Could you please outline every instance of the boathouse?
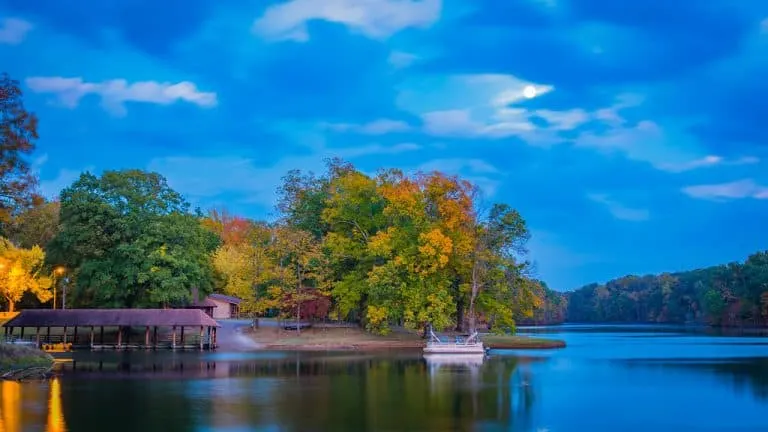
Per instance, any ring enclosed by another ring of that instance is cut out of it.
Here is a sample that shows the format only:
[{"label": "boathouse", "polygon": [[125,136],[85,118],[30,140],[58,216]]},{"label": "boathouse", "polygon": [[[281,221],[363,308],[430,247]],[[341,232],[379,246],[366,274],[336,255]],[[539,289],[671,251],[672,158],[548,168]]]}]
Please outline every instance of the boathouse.
[{"label": "boathouse", "polygon": [[33,309],[24,311],[4,324],[6,340],[34,343],[37,347],[46,348],[46,345],[61,344],[75,348],[106,349],[157,349],[162,348],[181,349],[190,348],[203,350],[216,348],[216,332],[219,325],[215,320],[200,309],[78,309],[56,310]]}]

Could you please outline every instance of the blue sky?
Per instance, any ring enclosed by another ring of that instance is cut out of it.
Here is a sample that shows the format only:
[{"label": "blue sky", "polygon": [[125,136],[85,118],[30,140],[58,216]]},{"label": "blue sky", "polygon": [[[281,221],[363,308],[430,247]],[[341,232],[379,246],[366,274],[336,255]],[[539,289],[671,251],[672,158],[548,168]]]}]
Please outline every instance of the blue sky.
[{"label": "blue sky", "polygon": [[278,181],[288,169],[321,170],[323,157],[341,156],[368,173],[382,167],[444,171],[464,176],[482,187],[487,202],[504,201],[519,209],[533,230],[530,253],[542,278],[559,291],[624,275],[679,270],[744,259],[751,252],[768,248],[765,226],[768,214],[768,128],[765,124],[768,97],[768,3],[755,1],[653,0],[618,2],[611,0],[296,0],[279,2],[186,0],[103,2],[0,0],[0,55],[4,69],[24,85],[27,106],[40,116],[40,138],[35,160],[45,194],[53,196],[84,170],[139,168],[160,171],[177,190],[202,207],[225,204],[231,210],[254,218],[269,215]]}]

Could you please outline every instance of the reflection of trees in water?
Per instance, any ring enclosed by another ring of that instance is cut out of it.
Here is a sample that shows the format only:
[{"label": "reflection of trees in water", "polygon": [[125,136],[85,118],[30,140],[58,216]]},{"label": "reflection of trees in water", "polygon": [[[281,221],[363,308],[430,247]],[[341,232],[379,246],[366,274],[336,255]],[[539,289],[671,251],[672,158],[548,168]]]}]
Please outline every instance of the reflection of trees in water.
[{"label": "reflection of trees in water", "polygon": [[346,356],[319,356],[296,354],[280,359],[263,359],[244,362],[205,362],[186,358],[184,362],[133,365],[80,362],[71,369],[64,372],[61,389],[68,427],[72,430],[93,430],[108,427],[109,432],[156,430],[166,432],[194,430],[201,425],[216,429],[237,428],[259,428],[279,425],[281,430],[332,430],[336,431],[385,430],[411,430],[434,431],[495,429],[532,431],[531,411],[535,401],[532,372],[526,364],[514,358],[492,358],[474,369],[459,364],[444,366],[432,371],[420,356],[393,358],[354,355]]}]

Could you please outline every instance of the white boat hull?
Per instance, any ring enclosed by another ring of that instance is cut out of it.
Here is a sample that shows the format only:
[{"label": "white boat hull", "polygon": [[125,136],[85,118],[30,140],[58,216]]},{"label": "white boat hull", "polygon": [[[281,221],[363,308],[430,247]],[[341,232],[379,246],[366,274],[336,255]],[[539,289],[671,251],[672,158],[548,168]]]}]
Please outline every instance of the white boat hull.
[{"label": "white boat hull", "polygon": [[470,354],[481,355],[485,354],[485,349],[482,343],[470,344],[447,344],[428,344],[424,349],[424,354]]}]

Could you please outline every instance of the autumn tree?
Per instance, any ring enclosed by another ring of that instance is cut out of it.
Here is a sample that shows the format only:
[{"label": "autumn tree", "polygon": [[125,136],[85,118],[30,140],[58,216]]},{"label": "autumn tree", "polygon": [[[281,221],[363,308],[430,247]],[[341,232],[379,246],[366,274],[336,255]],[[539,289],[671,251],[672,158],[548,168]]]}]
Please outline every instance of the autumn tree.
[{"label": "autumn tree", "polygon": [[92,306],[113,307],[144,307],[179,304],[190,300],[192,287],[204,294],[213,290],[214,275],[210,255],[219,244],[216,235],[203,227],[199,218],[189,212],[189,205],[178,193],[171,189],[162,175],[136,170],[121,171],[108,171],[99,177],[87,172],[61,193],[61,229],[50,245],[50,263],[67,265],[76,280],[74,294],[76,303]]},{"label": "autumn tree", "polygon": [[226,241],[213,253],[213,263],[215,268],[224,278],[223,291],[227,294],[243,299],[240,310],[261,314],[271,309],[277,309],[281,306],[279,296],[269,290],[275,283],[277,276],[277,265],[274,261],[272,251],[274,247],[274,229],[265,223],[251,223],[250,229],[242,241]]},{"label": "autumn tree", "polygon": [[45,254],[40,246],[34,246],[28,249],[18,248],[5,238],[0,238],[0,291],[7,304],[8,311],[13,312],[16,303],[28,292],[36,296],[39,301],[44,302],[48,301],[52,296],[50,289],[52,285],[52,280],[44,271],[44,264]]},{"label": "autumn tree", "polygon": [[27,158],[33,151],[35,147],[35,141],[38,137],[36,116],[26,110],[22,100],[23,94],[17,81],[12,79],[5,73],[0,76],[0,228],[5,228],[10,221],[12,215],[41,199],[35,194],[36,184],[36,179],[30,172],[30,167]]},{"label": "autumn tree", "polygon": [[272,249],[273,256],[277,263],[277,279],[279,283],[273,287],[281,290],[274,289],[271,293],[272,297],[279,296],[281,308],[288,310],[295,317],[297,333],[300,333],[300,324],[302,316],[302,308],[308,303],[317,301],[321,298],[327,296],[323,282],[320,248],[319,244],[310,232],[284,226],[280,226],[276,228],[275,242]]}]

